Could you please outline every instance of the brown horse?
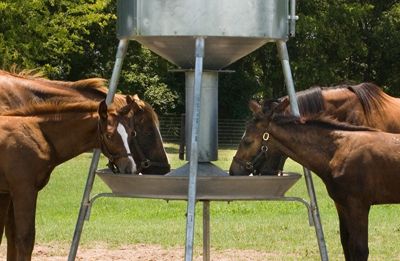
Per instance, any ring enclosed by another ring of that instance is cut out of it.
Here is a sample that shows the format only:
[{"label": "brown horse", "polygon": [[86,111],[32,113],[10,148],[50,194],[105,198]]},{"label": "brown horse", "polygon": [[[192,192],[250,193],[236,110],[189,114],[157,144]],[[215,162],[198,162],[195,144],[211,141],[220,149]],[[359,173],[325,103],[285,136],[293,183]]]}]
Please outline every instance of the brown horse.
[{"label": "brown horse", "polygon": [[[106,80],[99,78],[93,78],[71,82],[50,80],[26,73],[16,74],[0,70],[0,116],[3,110],[18,108],[32,102],[39,103],[44,101],[69,102],[85,101],[88,99],[99,102],[105,99],[108,91],[105,85]],[[136,95],[132,98],[136,105],[130,114],[132,117],[130,121],[136,132],[136,138],[131,139],[130,145],[134,160],[140,171],[144,174],[165,174],[169,172],[170,168],[168,160],[163,144],[162,138],[160,134],[158,118],[152,107]],[[126,105],[126,95],[116,94],[114,101],[116,108],[121,108]]]},{"label": "brown horse", "polygon": [[[400,99],[395,98],[386,94],[376,85],[369,83],[364,83],[357,85],[343,85],[326,88],[317,87],[296,93],[301,116],[310,116],[318,113],[322,113],[338,120],[356,125],[363,125],[372,127],[389,132],[400,133]],[[255,128],[251,123],[246,129],[235,156],[231,164],[229,173],[232,175],[248,175],[251,173],[261,175],[275,175],[281,171],[287,156],[277,148],[269,146],[267,152],[263,146],[262,136],[265,130]],[[285,113],[290,114],[290,106],[285,107]],[[268,104],[264,104],[264,110],[268,110]]]},{"label": "brown horse", "polygon": [[[94,100],[99,102],[105,98],[107,94],[107,89],[105,86],[105,80],[100,78],[93,78],[76,81],[75,82],[57,81],[50,80],[34,75],[30,75],[29,72],[21,72],[20,74],[12,73],[0,70],[0,113],[9,109],[15,109],[30,103],[39,103],[44,101],[48,102],[53,100],[57,102],[64,101],[62,102],[84,101],[88,99]],[[125,97],[120,95],[116,97],[117,106],[125,106]]]},{"label": "brown horse", "polygon": [[330,197],[334,200],[340,223],[340,237],[346,260],[368,260],[368,216],[371,205],[400,203],[400,134],[392,134],[368,127],[351,125],[347,123],[341,122],[319,115],[301,118],[282,114],[288,104],[288,99],[280,103],[274,102],[268,103],[268,108],[262,112],[260,106],[255,103],[251,103],[251,109],[254,113],[254,119],[250,124],[256,128],[264,130],[265,144],[267,148],[274,146],[294,160],[317,174],[323,181]]},{"label": "brown horse", "polygon": [[[98,125],[99,117],[97,111],[99,102],[88,101],[76,103],[43,103],[32,105],[0,115],[0,148],[3,152],[0,158],[0,193],[3,193],[2,198],[8,197],[12,200],[8,204],[8,212],[6,232],[8,242],[7,253],[8,260],[30,260],[34,244],[35,230],[35,211],[38,192],[46,185],[54,168],[64,162],[78,155],[91,149],[100,147],[98,136]],[[117,114],[111,106],[109,113]],[[125,165],[132,168],[127,161]]]},{"label": "brown horse", "polygon": [[[9,109],[22,107],[27,104],[45,104],[49,101],[56,103],[72,103],[81,102],[85,103],[89,99],[95,101],[99,101],[105,98],[107,94],[107,90],[104,86],[105,80],[97,78],[71,82],[53,81],[41,78],[24,75],[18,75],[10,73],[4,71],[0,71],[0,101],[4,103],[0,108],[0,115]],[[140,139],[133,141],[129,144],[134,150],[138,151],[135,157],[136,163],[142,173],[164,174],[170,171],[168,159],[166,155],[161,137],[159,132],[157,116],[151,106],[134,95],[134,104],[131,105],[132,110],[127,121],[133,126],[136,134]],[[0,191],[0,244],[7,217],[9,221],[14,220],[13,202],[11,201],[10,194]],[[125,96],[117,94],[114,100],[114,104],[116,108],[121,108],[126,105]],[[128,173],[134,171],[128,164],[121,166],[122,162],[126,162],[127,157],[120,159],[117,165],[120,165],[119,169]],[[14,233],[12,225],[8,221],[5,234]],[[16,244],[12,236],[7,236],[9,248]]]},{"label": "brown horse", "polygon": [[[119,151],[124,147],[121,143],[121,137],[127,137],[129,144],[125,144],[130,152],[135,161],[140,163],[137,167],[138,173],[149,174],[164,174],[170,171],[170,167],[166,153],[162,146],[162,152],[157,148],[157,144],[150,142],[144,143],[143,140],[158,141],[162,142],[158,126],[158,120],[157,116],[148,104],[139,99],[137,95],[134,95],[132,100],[128,95],[127,100],[129,106],[125,106],[118,115],[111,115],[108,111],[107,106],[103,101],[100,105],[99,110],[100,117],[99,126],[99,132],[103,153],[109,158],[109,167],[116,173],[122,173],[115,163],[121,158],[126,156]],[[140,131],[137,130],[140,125]],[[127,133],[123,132],[127,129]]]}]

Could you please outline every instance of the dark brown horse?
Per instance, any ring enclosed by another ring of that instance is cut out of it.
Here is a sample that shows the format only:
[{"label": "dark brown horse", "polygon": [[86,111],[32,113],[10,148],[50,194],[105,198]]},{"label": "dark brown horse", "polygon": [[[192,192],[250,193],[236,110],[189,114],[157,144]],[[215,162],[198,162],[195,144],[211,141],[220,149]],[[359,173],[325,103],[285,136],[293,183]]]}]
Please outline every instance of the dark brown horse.
[{"label": "dark brown horse", "polygon": [[[296,93],[301,116],[308,116],[322,113],[338,120],[356,125],[364,125],[380,129],[389,132],[400,133],[400,99],[395,98],[386,94],[376,85],[369,83],[364,83],[357,85],[343,85],[326,88],[317,87]],[[251,123],[246,129],[230,168],[230,175],[248,175],[251,173],[261,175],[273,175],[282,170],[287,156],[278,149],[272,146],[268,146],[268,152],[264,150],[262,138],[264,130],[255,128]],[[290,114],[290,106],[285,107],[285,113]],[[268,104],[264,104],[264,110],[268,110]]]},{"label": "dark brown horse", "polygon": [[[30,260],[34,244],[35,230],[35,211],[38,192],[46,185],[54,168],[64,162],[78,155],[91,149],[100,147],[98,136],[98,124],[99,118],[97,112],[99,102],[88,101],[76,103],[43,103],[32,105],[5,113],[0,118],[0,148],[2,152],[0,159],[0,190],[3,199],[8,197],[12,200],[8,202],[8,212],[6,232],[8,242],[7,249],[8,260]],[[115,108],[110,108],[110,113],[116,114]],[[7,209],[2,209],[3,214]]]},{"label": "dark brown horse", "polygon": [[[103,153],[107,156],[110,161],[109,166],[115,173],[123,173],[113,164],[125,155],[119,151],[124,147],[121,143],[121,137],[128,136],[128,144],[130,152],[135,161],[139,163],[137,167],[138,173],[149,174],[164,174],[170,171],[170,167],[166,153],[162,145],[161,135],[159,131],[157,116],[149,105],[134,95],[132,100],[128,95],[127,99],[128,105],[116,115],[108,113],[107,105],[103,102],[100,104],[99,113],[100,111],[99,132]],[[144,143],[143,140],[160,141],[161,147],[151,142]],[[120,132],[125,129],[128,129],[127,133]],[[125,125],[125,128],[120,127]]]},{"label": "dark brown horse", "polygon": [[340,237],[346,260],[368,260],[368,216],[371,205],[400,203],[400,134],[392,134],[368,127],[351,125],[347,123],[341,122],[319,115],[312,117],[294,117],[283,113],[289,101],[286,99],[280,103],[274,102],[268,103],[268,108],[263,112],[258,104],[252,102],[250,108],[254,113],[254,120],[248,125],[254,125],[255,128],[264,130],[265,143],[266,147],[274,146],[294,160],[317,174],[323,181],[330,197],[334,200],[339,218],[340,228]]}]

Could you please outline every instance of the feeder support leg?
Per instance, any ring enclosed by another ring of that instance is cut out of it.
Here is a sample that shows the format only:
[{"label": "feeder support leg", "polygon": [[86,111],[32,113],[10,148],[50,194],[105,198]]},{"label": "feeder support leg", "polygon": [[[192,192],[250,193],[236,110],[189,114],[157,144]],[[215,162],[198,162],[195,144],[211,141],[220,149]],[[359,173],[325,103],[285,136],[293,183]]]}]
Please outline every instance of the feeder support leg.
[{"label": "feeder support leg", "polygon": [[192,128],[191,137],[191,145],[189,169],[188,199],[187,208],[186,240],[185,249],[185,261],[191,261],[193,257],[194,235],[196,192],[196,186],[198,167],[198,139],[200,116],[201,87],[202,76],[205,39],[199,36],[196,40],[195,57],[196,55],[195,66],[195,72],[193,98],[192,122],[191,123]]},{"label": "feeder support leg", "polygon": [[[321,222],[319,213],[315,191],[312,179],[311,172],[307,169],[303,167],[306,184],[308,192],[310,199],[310,205],[313,216],[313,219],[317,237],[320,252],[321,260],[328,260],[328,255]],[[292,75],[289,62],[289,57],[286,44],[284,41],[277,41],[277,47],[283,70],[286,86],[288,94],[290,100],[290,104],[292,112],[295,116],[300,116],[300,114],[296,96],[295,91]]]},{"label": "feeder support leg", "polygon": [[[90,200],[90,195],[93,185],[95,177],[95,172],[97,168],[101,153],[100,149],[95,149],[93,153],[92,159],[85,188],[82,199],[79,213],[71,245],[70,251],[68,257],[68,261],[74,261],[76,256],[80,239],[81,234],[83,229],[84,222],[87,217],[89,207],[91,203]],[[124,57],[125,57],[128,45],[128,39],[120,40],[117,52],[116,58],[116,62],[114,66],[109,88],[106,100],[107,105],[110,105],[112,103],[117,87],[119,77]]]},{"label": "feeder support leg", "polygon": [[204,202],[203,200],[203,261],[210,261],[210,202],[209,200],[205,200]]}]

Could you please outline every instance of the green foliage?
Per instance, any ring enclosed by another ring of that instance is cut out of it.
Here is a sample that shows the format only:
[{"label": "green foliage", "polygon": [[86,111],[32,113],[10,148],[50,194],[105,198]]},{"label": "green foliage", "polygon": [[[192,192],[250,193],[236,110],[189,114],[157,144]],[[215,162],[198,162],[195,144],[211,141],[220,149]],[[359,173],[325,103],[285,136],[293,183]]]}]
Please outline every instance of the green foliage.
[{"label": "green foliage", "polygon": [[0,63],[2,68],[8,68],[15,64],[22,68],[41,68],[47,75],[57,78],[80,78],[86,74],[79,73],[73,76],[73,72],[90,72],[90,65],[97,60],[101,50],[97,48],[95,38],[101,36],[105,29],[109,30],[109,25],[115,21],[115,14],[109,11],[109,4],[114,1],[104,0],[93,1],[81,0],[72,1],[50,0],[39,0],[25,1],[5,0],[0,6]]},{"label": "green foliage", "polygon": [[[160,57],[153,54],[146,48],[142,47],[136,43],[132,43],[128,52],[125,65],[127,69],[122,72],[122,80],[119,89],[125,93],[138,94],[145,100],[148,102],[160,113],[170,112],[175,110],[179,106],[183,106],[177,89],[173,88],[175,79],[173,74],[168,71],[173,66]],[[171,83],[170,85],[166,84],[169,82]],[[178,84],[177,87],[182,86]]]},{"label": "green foliage", "polygon": [[[388,78],[388,67],[394,63],[393,58],[400,52],[393,47],[390,54],[384,47],[386,45],[393,46],[400,35],[399,27],[400,23],[394,23],[390,31],[387,26],[382,26],[387,23],[386,12],[392,13],[396,6],[390,1],[351,1],[336,0],[332,1],[322,1],[300,2],[298,13],[300,17],[297,28],[297,35],[290,44],[290,51],[295,79],[300,90],[315,85],[327,86],[344,82],[351,82],[372,81],[382,86],[389,86],[396,83]],[[395,68],[391,67],[391,73],[400,72],[400,67],[395,64]],[[388,37],[381,37],[384,30]],[[394,79],[400,77],[391,75]],[[383,54],[389,55],[384,59]]]}]

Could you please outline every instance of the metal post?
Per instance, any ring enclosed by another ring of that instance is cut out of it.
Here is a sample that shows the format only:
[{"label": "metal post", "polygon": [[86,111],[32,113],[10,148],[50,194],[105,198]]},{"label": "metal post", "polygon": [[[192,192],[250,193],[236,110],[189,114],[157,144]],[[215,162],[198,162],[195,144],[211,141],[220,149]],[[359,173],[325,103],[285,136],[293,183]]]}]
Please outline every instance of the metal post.
[{"label": "metal post", "polygon": [[110,81],[108,93],[106,99],[106,104],[109,105],[112,103],[117,88],[121,70],[122,68],[123,61],[126,55],[127,50],[129,41],[128,39],[120,39],[118,47],[116,57],[116,62],[115,62],[112,74]]},{"label": "metal post", "polygon": [[289,20],[289,35],[293,37],[295,36],[295,29],[296,21],[298,20],[298,16],[296,14],[296,0],[290,0],[290,13],[288,18]]},{"label": "metal post", "polygon": [[185,134],[186,136],[185,129],[185,114],[181,114],[180,129],[180,134],[179,151],[179,158],[180,160],[184,160],[185,150]]},{"label": "metal post", "polygon": [[[310,196],[310,205],[312,209],[313,219],[315,227],[320,252],[321,260],[328,260],[328,255],[321,222],[314,188],[310,170],[303,167],[305,179],[309,196]],[[290,102],[291,109],[293,114],[297,116],[300,116],[294,85],[291,71],[289,61],[289,57],[286,44],[284,41],[277,41],[277,47],[283,70],[285,81]]]},{"label": "metal post", "polygon": [[209,200],[205,200],[204,202],[203,200],[203,261],[210,261],[210,202]]},{"label": "metal post", "polygon": [[[92,159],[85,188],[83,195],[76,225],[68,258],[68,261],[74,261],[76,256],[85,218],[87,218],[88,209],[91,203],[90,200],[90,195],[93,185],[95,177],[95,172],[97,168],[101,153],[100,149],[95,149],[93,153]],[[114,66],[112,76],[110,82],[109,89],[107,94],[106,101],[107,105],[111,104],[113,100],[117,87],[118,81],[124,58],[125,57],[128,45],[128,40],[120,40],[116,56],[116,62]]]},{"label": "metal post", "polygon": [[186,238],[185,251],[185,261],[191,261],[193,257],[193,251],[195,215],[196,191],[196,183],[198,168],[198,139],[200,116],[201,85],[202,77],[204,51],[205,39],[199,36],[196,40],[196,51],[195,55],[196,59],[195,64],[195,85],[194,83],[193,101],[191,143],[189,170],[188,198],[187,209]]}]

